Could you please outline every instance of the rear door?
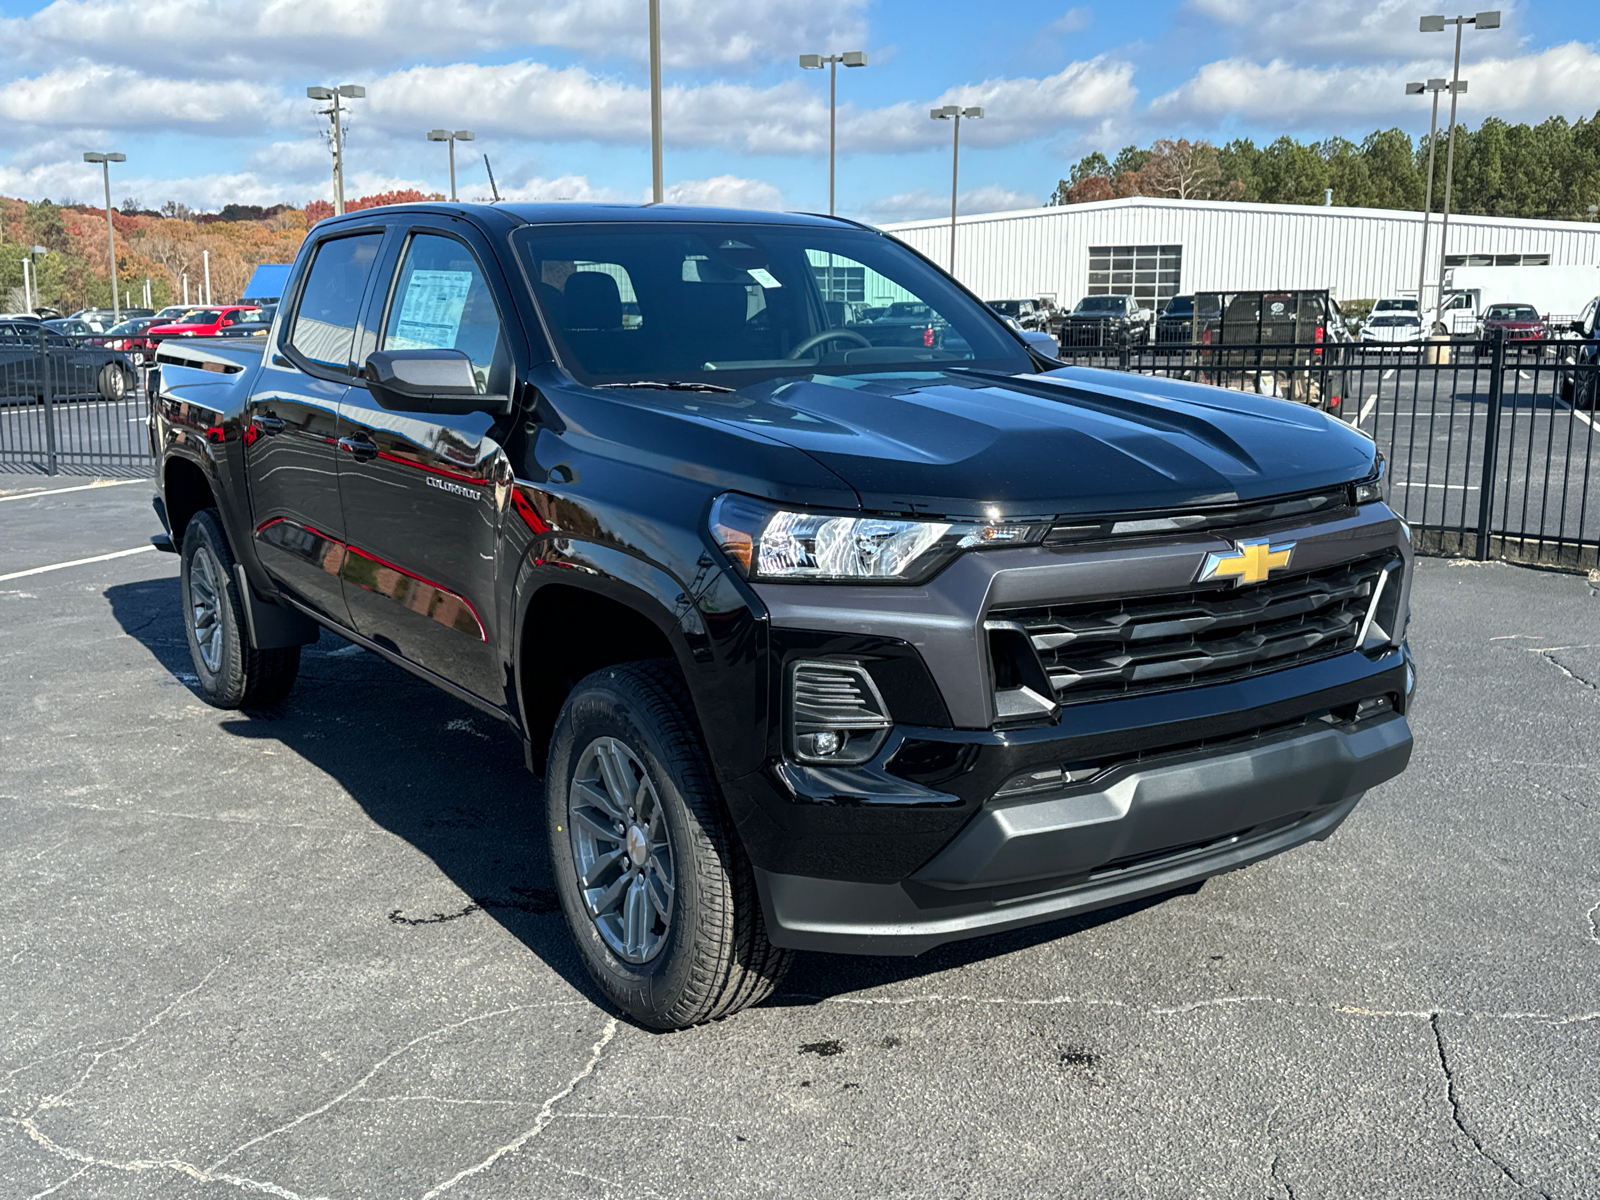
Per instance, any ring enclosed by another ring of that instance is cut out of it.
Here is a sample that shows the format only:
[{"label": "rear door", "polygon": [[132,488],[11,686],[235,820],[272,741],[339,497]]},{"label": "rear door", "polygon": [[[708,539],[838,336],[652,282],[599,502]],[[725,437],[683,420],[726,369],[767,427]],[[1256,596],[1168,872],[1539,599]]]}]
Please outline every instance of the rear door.
[{"label": "rear door", "polygon": [[350,624],[340,576],[347,555],[338,483],[338,407],[354,372],[354,348],[361,313],[386,231],[380,225],[327,238],[315,247],[309,268],[296,283],[295,309],[267,349],[250,401],[244,451],[257,554],[266,569],[289,595],[337,624]]},{"label": "rear door", "polygon": [[[357,379],[342,403],[340,485],[350,552],[344,569],[345,591],[356,631],[478,695],[503,704],[506,684],[498,662],[494,621],[499,506],[496,492],[511,481],[511,466],[500,445],[507,419],[480,413],[452,415],[384,410]],[[506,313],[514,312],[506,283],[486,245],[455,221],[449,226],[415,225],[404,229],[394,269],[382,271],[385,287],[371,297],[372,349],[456,348],[471,357],[480,392],[509,394],[515,369]]]}]

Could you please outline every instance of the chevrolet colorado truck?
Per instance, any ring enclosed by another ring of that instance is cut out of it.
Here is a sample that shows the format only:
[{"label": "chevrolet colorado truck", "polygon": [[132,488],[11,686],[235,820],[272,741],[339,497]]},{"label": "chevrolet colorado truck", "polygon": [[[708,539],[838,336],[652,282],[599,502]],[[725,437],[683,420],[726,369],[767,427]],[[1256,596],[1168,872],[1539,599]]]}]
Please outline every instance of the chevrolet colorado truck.
[{"label": "chevrolet colorado truck", "polygon": [[[1412,557],[1409,529],[1384,502],[1383,461],[1363,434],[1302,405],[1178,381],[1064,367],[1041,356],[961,285],[897,240],[843,219],[659,206],[429,204],[372,209],[319,222],[308,236],[266,339],[163,342],[149,407],[162,547],[180,554],[183,616],[200,692],[220,708],[280,703],[293,687],[301,646],[330,630],[509,724],[527,747],[530,808],[548,831],[549,869],[580,956],[608,999],[639,1023],[670,1029],[727,1015],[771,993],[795,949],[897,955],[1174,890],[1333,833],[1365,792],[1405,769],[1414,674],[1405,639]],[[870,296],[928,308],[946,333],[931,346],[864,319],[825,290],[843,266]]]}]

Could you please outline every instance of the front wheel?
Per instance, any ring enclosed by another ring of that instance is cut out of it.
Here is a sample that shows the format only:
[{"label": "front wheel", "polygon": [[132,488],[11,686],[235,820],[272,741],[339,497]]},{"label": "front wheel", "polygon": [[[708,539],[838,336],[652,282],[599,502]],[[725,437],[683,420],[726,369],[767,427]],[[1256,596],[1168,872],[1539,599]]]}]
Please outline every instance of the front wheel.
[{"label": "front wheel", "polygon": [[724,808],[691,715],[694,710],[681,677],[670,662],[643,662],[602,669],[576,684],[556,723],[545,776],[546,821],[551,865],[566,920],[587,970],[608,999],[632,1019],[652,1028],[678,1029],[732,1014],[763,999],[777,987],[791,956],[768,941],[751,867]]}]

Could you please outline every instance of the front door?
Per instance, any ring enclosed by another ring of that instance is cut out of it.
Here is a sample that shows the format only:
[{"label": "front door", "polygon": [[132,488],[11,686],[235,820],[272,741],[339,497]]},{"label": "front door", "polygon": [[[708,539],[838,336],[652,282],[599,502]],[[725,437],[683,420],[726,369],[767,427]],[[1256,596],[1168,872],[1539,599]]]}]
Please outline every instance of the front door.
[{"label": "front door", "polygon": [[339,489],[338,406],[350,386],[354,337],[372,266],[384,236],[380,230],[326,240],[318,246],[294,313],[265,352],[266,358],[250,401],[244,451],[256,550],[261,562],[285,592],[318,613],[340,624],[350,624],[341,579],[346,553]]},{"label": "front door", "polygon": [[[357,380],[342,403],[340,486],[350,553],[344,567],[345,594],[357,632],[492,702],[505,703],[506,683],[498,663],[494,608],[499,490],[511,480],[510,465],[495,435],[495,419],[483,412],[460,416],[384,410]],[[443,233],[417,229],[410,234],[376,326],[379,349],[459,348],[472,360],[481,392],[508,393],[512,359],[500,314],[479,260],[467,244]]]}]

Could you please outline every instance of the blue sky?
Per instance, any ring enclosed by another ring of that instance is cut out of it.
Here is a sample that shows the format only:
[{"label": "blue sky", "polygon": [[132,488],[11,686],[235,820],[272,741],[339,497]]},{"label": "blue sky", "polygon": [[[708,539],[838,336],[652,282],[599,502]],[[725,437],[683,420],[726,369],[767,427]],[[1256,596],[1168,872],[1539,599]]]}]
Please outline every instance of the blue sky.
[{"label": "blue sky", "polygon": [[[1390,124],[1425,133],[1426,104],[1403,94],[1404,81],[1448,73],[1451,36],[1416,31],[1425,5],[1377,0],[1181,0],[1175,3],[981,4],[958,0],[663,0],[668,198],[816,211],[826,208],[827,73],[798,70],[799,53],[865,49],[871,65],[840,72],[840,212],[878,222],[932,215],[948,207],[950,125],[928,119],[932,104],[983,104],[986,120],[963,124],[962,209],[977,212],[1037,204],[1082,153],[1165,137],[1361,136]],[[98,173],[80,161],[83,149],[121,149],[130,159],[113,177],[113,196],[214,208],[228,201],[301,203],[330,194],[322,120],[303,93],[307,84],[363,83],[369,96],[353,103],[347,159],[351,195],[397,187],[446,188],[444,148],[423,140],[428,127],[474,128],[479,138],[457,161],[463,197],[488,195],[480,154],[490,154],[503,192],[522,199],[645,199],[649,178],[645,0],[245,0],[0,0],[0,194],[94,200]],[[1465,120],[1591,116],[1600,106],[1600,23],[1591,4],[1547,0],[1505,7],[1503,29],[1464,34]]]}]

